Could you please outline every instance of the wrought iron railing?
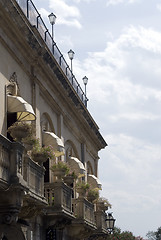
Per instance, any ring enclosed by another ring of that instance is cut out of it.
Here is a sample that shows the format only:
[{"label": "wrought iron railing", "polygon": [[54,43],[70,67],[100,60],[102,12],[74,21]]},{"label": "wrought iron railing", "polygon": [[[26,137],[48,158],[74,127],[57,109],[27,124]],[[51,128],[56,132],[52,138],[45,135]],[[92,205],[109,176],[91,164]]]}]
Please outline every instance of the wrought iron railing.
[{"label": "wrought iron railing", "polygon": [[16,0],[20,7],[23,11],[26,16],[29,20],[32,25],[36,27],[40,34],[43,39],[48,47],[55,58],[57,62],[60,66],[64,73],[67,77],[69,81],[72,85],[79,97],[85,106],[87,106],[87,102],[88,100],[84,92],[76,79],[59,49],[54,41],[38,11],[32,1],[33,0]]}]

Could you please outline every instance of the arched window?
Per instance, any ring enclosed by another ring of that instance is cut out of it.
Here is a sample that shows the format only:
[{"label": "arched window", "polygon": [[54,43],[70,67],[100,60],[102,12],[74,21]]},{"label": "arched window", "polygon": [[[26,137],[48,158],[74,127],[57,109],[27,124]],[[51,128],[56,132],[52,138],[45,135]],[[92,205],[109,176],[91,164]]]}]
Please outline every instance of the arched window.
[{"label": "arched window", "polygon": [[55,129],[51,119],[48,113],[43,113],[41,117],[41,123],[40,121],[42,131],[47,131],[54,132],[55,134]]},{"label": "arched window", "polygon": [[66,157],[66,161],[68,161],[68,159],[70,156],[75,157],[79,159],[78,151],[77,150],[74,144],[71,140],[67,140],[65,143],[65,151],[66,155],[65,153]]}]

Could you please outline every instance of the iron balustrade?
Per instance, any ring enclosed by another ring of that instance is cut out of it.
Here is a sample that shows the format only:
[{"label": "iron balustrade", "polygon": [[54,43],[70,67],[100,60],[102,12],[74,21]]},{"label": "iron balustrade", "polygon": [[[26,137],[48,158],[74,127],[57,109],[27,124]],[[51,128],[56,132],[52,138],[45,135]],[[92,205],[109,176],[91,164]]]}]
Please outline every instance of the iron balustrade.
[{"label": "iron balustrade", "polygon": [[60,66],[69,81],[72,85],[78,96],[85,106],[87,106],[87,102],[88,100],[84,92],[76,79],[59,49],[54,41],[45,24],[34,4],[32,1],[33,0],[16,0],[16,1],[26,16],[29,20],[32,25],[36,27],[40,34],[43,39],[51,52],[55,58],[57,62]]}]

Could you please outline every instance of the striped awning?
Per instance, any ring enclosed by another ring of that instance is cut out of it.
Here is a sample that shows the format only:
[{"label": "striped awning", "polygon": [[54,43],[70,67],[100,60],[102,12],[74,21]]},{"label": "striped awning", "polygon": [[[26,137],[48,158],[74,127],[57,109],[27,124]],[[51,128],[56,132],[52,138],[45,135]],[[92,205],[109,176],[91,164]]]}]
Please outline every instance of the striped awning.
[{"label": "striped awning", "polygon": [[58,137],[55,133],[47,131],[43,131],[42,137],[43,145],[50,145],[52,146],[55,153],[55,156],[58,157],[62,155],[64,155],[64,144],[61,138]]},{"label": "striped awning", "polygon": [[101,190],[102,186],[102,185],[100,181],[95,175],[89,174],[87,176],[87,181],[92,187],[93,188],[100,188]]},{"label": "striped awning", "polygon": [[36,119],[36,116],[32,107],[32,106],[21,97],[17,96],[8,95],[7,98],[7,110],[8,112],[17,113],[17,120],[20,121],[32,121]]},{"label": "striped awning", "polygon": [[80,174],[78,173],[83,174],[85,173],[85,168],[83,164],[78,158],[74,157],[69,157],[68,162],[72,171],[75,171],[75,173]]}]

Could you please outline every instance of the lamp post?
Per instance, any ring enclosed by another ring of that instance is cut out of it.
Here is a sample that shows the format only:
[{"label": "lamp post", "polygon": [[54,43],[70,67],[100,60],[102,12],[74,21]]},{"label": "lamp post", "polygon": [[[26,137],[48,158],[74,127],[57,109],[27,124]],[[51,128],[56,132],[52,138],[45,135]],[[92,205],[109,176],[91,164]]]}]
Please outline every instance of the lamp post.
[{"label": "lamp post", "polygon": [[71,73],[73,71],[72,68],[72,61],[74,57],[74,53],[75,54],[73,50],[70,49],[68,52],[69,59],[71,60]]},{"label": "lamp post", "polygon": [[84,78],[82,79],[85,86],[85,96],[86,94],[86,86],[88,82],[88,78],[85,76],[86,77],[82,77]]},{"label": "lamp post", "polygon": [[87,108],[87,102],[88,100],[86,96],[86,86],[88,82],[88,78],[85,76],[86,77],[82,77],[84,78],[82,79],[85,86],[85,105]]},{"label": "lamp post", "polygon": [[114,228],[115,220],[112,215],[112,213],[108,213],[106,220],[107,224],[107,229],[110,234],[113,232]]},{"label": "lamp post", "polygon": [[56,15],[52,13],[49,15],[48,15],[50,23],[52,26],[52,38],[54,41],[54,34],[53,27],[56,21]]}]

